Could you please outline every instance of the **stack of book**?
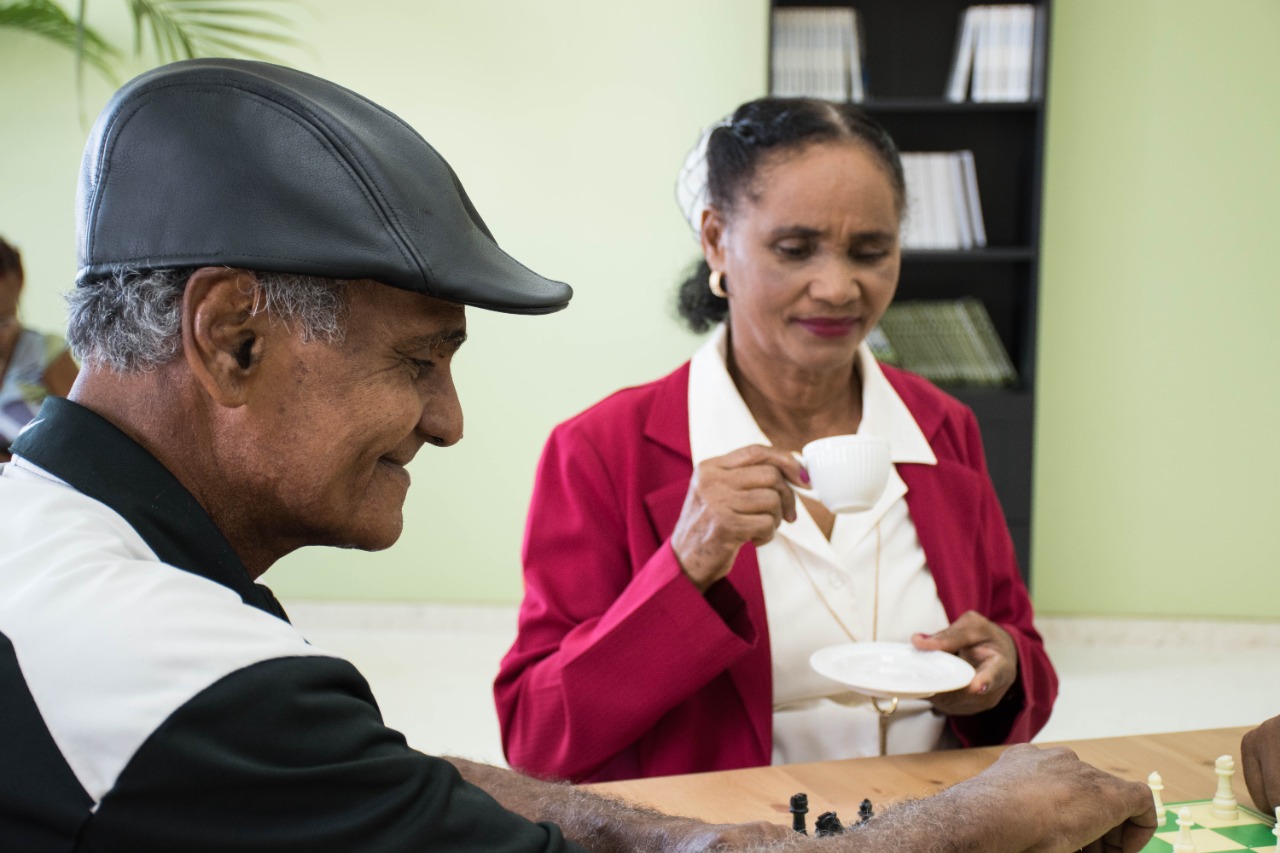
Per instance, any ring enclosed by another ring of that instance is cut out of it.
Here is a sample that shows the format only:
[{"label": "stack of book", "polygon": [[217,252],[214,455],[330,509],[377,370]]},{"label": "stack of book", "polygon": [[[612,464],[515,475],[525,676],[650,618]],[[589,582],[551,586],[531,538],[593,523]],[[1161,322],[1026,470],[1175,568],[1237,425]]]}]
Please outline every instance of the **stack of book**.
[{"label": "stack of book", "polygon": [[953,301],[910,301],[891,305],[867,340],[878,360],[899,366],[940,384],[990,386],[1003,386],[1017,383],[1017,373],[981,301],[972,297],[964,297]]},{"label": "stack of book", "polygon": [[773,37],[771,59],[771,95],[788,97],[807,96],[839,101],[862,101],[865,96],[862,41],[856,11],[847,7],[784,7],[773,10]]},{"label": "stack of book", "polygon": [[1035,4],[985,5],[969,7],[962,15],[953,65],[946,96],[949,101],[1001,102],[1034,100],[1042,96],[1043,74],[1044,10]]},{"label": "stack of book", "polygon": [[905,152],[901,154],[907,190],[907,211],[900,237],[902,247],[908,249],[969,249],[986,246],[987,241],[979,194],[974,156],[970,150],[949,152]]}]

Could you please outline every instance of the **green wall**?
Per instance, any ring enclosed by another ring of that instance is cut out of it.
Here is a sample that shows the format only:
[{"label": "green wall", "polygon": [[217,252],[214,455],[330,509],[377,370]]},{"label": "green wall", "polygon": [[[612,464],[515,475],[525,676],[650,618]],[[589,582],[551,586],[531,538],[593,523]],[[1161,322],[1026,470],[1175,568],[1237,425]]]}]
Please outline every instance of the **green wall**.
[{"label": "green wall", "polygon": [[[1280,466],[1262,431],[1280,420],[1280,396],[1267,368],[1277,363],[1278,290],[1262,274],[1260,252],[1280,218],[1275,97],[1280,6],[1271,0],[1057,0],[1051,78],[1036,504],[1035,593],[1041,612],[1275,617],[1277,532],[1266,515],[1280,504]],[[514,602],[520,594],[518,555],[524,511],[540,446],[551,426],[618,387],[659,376],[681,361],[697,343],[670,318],[673,283],[697,250],[673,203],[673,176],[699,128],[764,88],[767,5],[763,0],[651,0],[642,4],[587,0],[389,0],[358,5],[329,0],[303,0],[302,30],[311,49],[281,58],[363,92],[406,118],[450,160],[501,243],[529,266],[574,284],[578,293],[569,311],[543,319],[470,312],[472,335],[456,366],[467,417],[466,440],[446,452],[425,448],[417,459],[402,542],[381,555],[311,549],[286,558],[267,578],[279,593],[299,597]],[[28,322],[49,327],[63,323],[60,297],[74,275],[73,186],[83,137],[66,55],[33,39],[0,32],[0,232],[23,246],[29,267]],[[101,27],[119,32],[125,26],[110,0],[96,0]],[[111,88],[90,79],[86,111],[94,114]]]},{"label": "green wall", "polygon": [[1040,612],[1280,618],[1280,454],[1272,431],[1280,424],[1280,276],[1268,255],[1280,226],[1280,4],[1272,0],[1221,0],[1211,3],[1158,0],[1064,0],[1055,4],[1048,140],[1033,559],[1036,600]]}]

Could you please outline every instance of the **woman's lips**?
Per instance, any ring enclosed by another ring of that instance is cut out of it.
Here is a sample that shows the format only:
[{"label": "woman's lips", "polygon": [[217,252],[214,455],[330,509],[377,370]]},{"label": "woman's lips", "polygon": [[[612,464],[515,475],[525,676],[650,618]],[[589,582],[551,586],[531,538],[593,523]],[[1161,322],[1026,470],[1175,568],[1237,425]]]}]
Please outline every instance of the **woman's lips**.
[{"label": "woman's lips", "polygon": [[860,319],[851,317],[830,318],[820,317],[810,317],[808,318],[800,318],[794,321],[804,329],[817,336],[827,338],[834,338],[848,336],[860,323]]}]

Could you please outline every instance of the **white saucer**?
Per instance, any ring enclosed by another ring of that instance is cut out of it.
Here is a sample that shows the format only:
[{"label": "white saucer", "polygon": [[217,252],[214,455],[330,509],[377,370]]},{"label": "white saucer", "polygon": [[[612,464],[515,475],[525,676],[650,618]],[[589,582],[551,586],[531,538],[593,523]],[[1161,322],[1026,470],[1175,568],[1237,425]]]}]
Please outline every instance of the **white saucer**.
[{"label": "white saucer", "polygon": [[945,652],[916,650],[910,643],[884,642],[862,642],[836,645],[817,650],[810,657],[810,666],[820,674],[847,685],[856,692],[876,698],[918,699],[962,688],[972,681],[976,670],[960,657]]}]

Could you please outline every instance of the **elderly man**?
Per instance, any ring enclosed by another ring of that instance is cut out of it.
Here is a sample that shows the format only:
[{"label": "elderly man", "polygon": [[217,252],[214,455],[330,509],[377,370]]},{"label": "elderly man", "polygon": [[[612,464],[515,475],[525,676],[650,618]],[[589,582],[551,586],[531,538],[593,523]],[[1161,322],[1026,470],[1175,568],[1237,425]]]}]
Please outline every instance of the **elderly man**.
[{"label": "elderly man", "polygon": [[[383,724],[368,686],[349,662],[307,644],[257,578],[282,556],[306,544],[385,549],[400,535],[409,464],[424,443],[447,448],[462,436],[462,414],[451,376],[451,359],[465,338],[464,305],[533,315],[563,308],[571,291],[526,269],[500,251],[445,161],[402,121],[350,91],[302,73],[258,63],[221,60],[180,63],[145,74],[117,93],[98,121],[87,145],[78,200],[80,273],[71,304],[70,337],[85,366],[68,400],[50,400],[13,446],[14,459],[0,473],[0,851],[440,851],[693,850],[719,845],[819,846],[776,825],[717,826],[654,813],[500,769],[419,754]],[[1084,765],[1062,750],[1013,749],[988,772],[929,800],[891,810],[830,849],[1074,850],[1084,845],[1136,851],[1155,825],[1147,790]]]}]

